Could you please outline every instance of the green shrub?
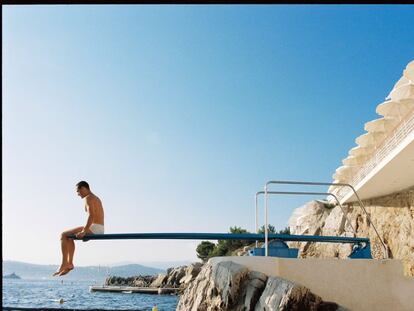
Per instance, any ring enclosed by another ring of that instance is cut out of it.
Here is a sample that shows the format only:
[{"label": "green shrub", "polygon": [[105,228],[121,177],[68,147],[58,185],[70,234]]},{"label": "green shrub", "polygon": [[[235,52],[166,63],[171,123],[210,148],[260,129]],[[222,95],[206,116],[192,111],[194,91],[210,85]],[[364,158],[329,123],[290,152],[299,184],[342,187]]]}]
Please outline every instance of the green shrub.
[{"label": "green shrub", "polygon": [[[274,226],[270,224],[268,224],[268,233],[276,233],[276,230]],[[263,225],[259,228],[258,233],[260,234],[264,234],[265,232],[265,226]]]},{"label": "green shrub", "polygon": [[[203,241],[196,247],[197,257],[205,261],[212,257],[226,256],[230,256],[234,251],[243,247],[251,245],[254,242],[247,240],[219,240],[217,244],[212,243],[208,241]],[[273,225],[269,224],[268,227],[268,232],[271,233],[286,234],[290,234],[290,229],[287,227],[277,232]],[[234,226],[229,228],[229,233],[237,234],[250,233],[249,231],[238,226]],[[264,225],[259,229],[259,233],[264,233]]]},{"label": "green shrub", "polygon": [[212,253],[214,250],[216,246],[214,243],[207,241],[203,241],[197,246],[196,250],[197,254],[197,257],[203,260],[204,261],[208,260],[208,258],[210,258]]}]

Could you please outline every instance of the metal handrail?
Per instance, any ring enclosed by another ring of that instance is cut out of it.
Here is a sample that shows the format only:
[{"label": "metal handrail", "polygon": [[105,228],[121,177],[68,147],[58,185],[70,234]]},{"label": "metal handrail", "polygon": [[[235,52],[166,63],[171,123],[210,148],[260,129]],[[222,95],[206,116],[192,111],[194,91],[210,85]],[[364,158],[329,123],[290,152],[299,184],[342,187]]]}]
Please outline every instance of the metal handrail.
[{"label": "metal handrail", "polygon": [[[337,196],[329,192],[289,192],[271,191],[266,192],[269,194],[276,194],[280,195],[284,194],[291,195],[320,195],[331,196],[336,200],[342,211],[347,221],[351,227],[356,237],[356,231],[351,222],[347,216],[344,210],[342,205],[339,200]],[[255,195],[255,219],[256,233],[258,233],[258,196],[261,194],[265,194],[265,192],[263,191],[257,191]],[[258,242],[256,240],[256,247],[258,246]]]},{"label": "metal handrail", "polygon": [[350,187],[354,193],[359,203],[361,208],[365,212],[366,216],[373,228],[375,232],[383,247],[384,254],[384,258],[388,258],[388,250],[385,244],[380,236],[367,211],[366,210],[364,205],[353,186],[349,184],[345,183],[338,183],[316,182],[311,182],[291,181],[273,180],[267,182],[264,187],[265,197],[265,256],[268,256],[268,191],[268,186],[272,184],[283,184],[296,185],[329,186]]}]

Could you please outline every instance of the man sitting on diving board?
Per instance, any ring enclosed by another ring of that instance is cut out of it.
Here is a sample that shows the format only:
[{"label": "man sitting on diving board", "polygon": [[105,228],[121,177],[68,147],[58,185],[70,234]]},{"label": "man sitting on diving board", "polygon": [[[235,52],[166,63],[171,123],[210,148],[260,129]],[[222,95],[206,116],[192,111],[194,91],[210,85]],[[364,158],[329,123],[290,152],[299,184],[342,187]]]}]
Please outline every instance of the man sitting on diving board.
[{"label": "man sitting on diving board", "polygon": [[86,225],[62,232],[61,237],[62,264],[58,270],[52,276],[62,276],[66,274],[74,268],[73,259],[75,248],[74,240],[67,237],[70,235],[75,234],[77,238],[83,238],[87,234],[104,234],[104,212],[101,200],[96,195],[91,192],[89,185],[86,181],[80,181],[76,186],[77,195],[85,200],[85,211],[89,214]]}]

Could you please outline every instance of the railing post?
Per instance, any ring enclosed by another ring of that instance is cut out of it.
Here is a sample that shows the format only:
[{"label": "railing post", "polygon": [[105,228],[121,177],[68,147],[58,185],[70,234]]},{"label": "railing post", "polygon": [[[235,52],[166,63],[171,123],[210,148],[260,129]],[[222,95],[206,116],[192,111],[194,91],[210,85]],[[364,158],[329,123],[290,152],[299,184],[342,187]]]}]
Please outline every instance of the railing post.
[{"label": "railing post", "polygon": [[[255,196],[255,231],[258,235],[258,229],[259,231],[258,224],[258,193],[256,193]],[[256,239],[256,249],[258,246],[258,242]]]},{"label": "railing post", "polygon": [[265,193],[265,255],[267,258],[268,254],[268,195],[267,190],[268,184],[266,184],[264,189]]}]

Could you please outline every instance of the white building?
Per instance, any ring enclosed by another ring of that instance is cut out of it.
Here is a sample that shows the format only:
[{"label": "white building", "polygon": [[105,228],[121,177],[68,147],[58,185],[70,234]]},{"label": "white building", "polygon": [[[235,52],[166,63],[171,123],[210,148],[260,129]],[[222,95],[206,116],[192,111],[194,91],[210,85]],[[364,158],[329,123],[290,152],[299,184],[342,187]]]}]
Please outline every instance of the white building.
[{"label": "white building", "polygon": [[[414,60],[408,64],[401,77],[383,103],[377,106],[376,111],[380,117],[365,124],[366,133],[355,139],[357,146],[349,150],[349,155],[342,161],[343,165],[336,169],[333,178],[335,183],[347,183],[353,185],[361,199],[366,199],[385,195],[403,190],[414,186]],[[355,197],[348,187],[331,186],[328,191],[337,195],[342,203],[356,201]]]}]

